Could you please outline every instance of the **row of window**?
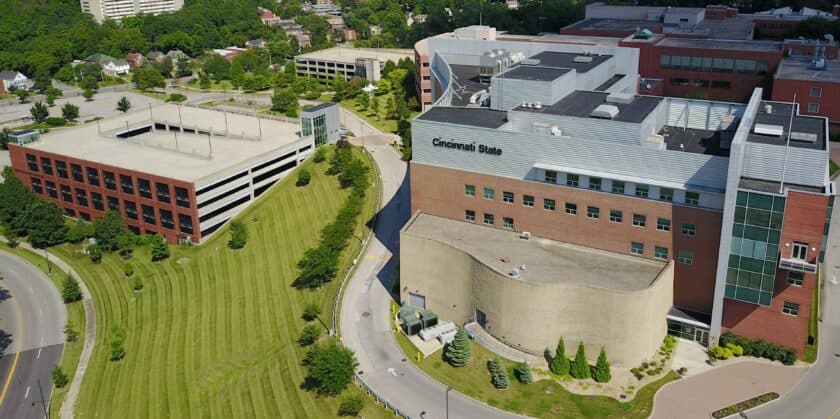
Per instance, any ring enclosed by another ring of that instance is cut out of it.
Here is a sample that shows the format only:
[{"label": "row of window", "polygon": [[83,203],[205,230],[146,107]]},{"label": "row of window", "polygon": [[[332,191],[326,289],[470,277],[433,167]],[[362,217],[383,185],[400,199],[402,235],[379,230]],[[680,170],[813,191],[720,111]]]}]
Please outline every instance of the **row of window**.
[{"label": "row of window", "polygon": [[[639,214],[633,213],[632,226],[643,228],[647,226],[647,216],[643,214]],[[660,231],[671,231],[671,220],[666,218],[657,217],[656,224],[656,229]],[[688,236],[696,236],[696,224],[692,223],[682,223],[681,228],[681,234]],[[624,218],[624,212],[620,210],[611,209],[609,215],[610,222],[618,223],[622,223]],[[588,205],[586,213],[587,217],[593,219],[600,219],[600,208],[595,206]],[[578,204],[570,202],[565,202],[564,213],[571,215],[576,215],[578,211]],[[557,202],[553,199],[545,198],[543,201],[543,209],[547,211],[555,211]],[[531,195],[523,195],[522,200],[522,205],[531,208],[535,206],[535,198]],[[503,191],[503,202],[512,204],[514,201],[514,192]],[[491,200],[495,198],[495,191],[491,188],[484,188],[484,198]],[[465,185],[465,195],[471,197],[475,196],[475,185]]]},{"label": "row of window", "polygon": [[[510,217],[502,217],[502,227],[506,229],[514,230],[514,219]],[[495,215],[490,213],[483,213],[483,223],[491,226],[495,225]],[[465,220],[471,222],[475,222],[476,218],[476,214],[474,210],[465,210]]]},{"label": "row of window", "polygon": [[672,69],[711,72],[721,72],[751,74],[766,74],[768,70],[768,62],[763,60],[738,59],[713,57],[695,56],[676,56],[662,55],[660,58],[660,67],[663,69]]},{"label": "row of window", "polygon": [[[88,193],[85,189],[75,188],[75,201],[79,206],[88,207],[89,203],[95,210],[104,211],[106,203],[109,210],[120,211],[120,200],[116,197],[106,195],[106,201],[103,201],[103,195],[97,192],[90,192],[90,202],[88,198]],[[60,185],[57,191],[55,182],[45,181],[43,185],[39,178],[31,178],[32,190],[38,194],[43,194],[45,186],[47,195],[51,198],[58,199],[58,192],[60,191],[62,201],[72,204],[74,200],[74,195],[69,185]],[[159,209],[160,225],[168,229],[175,229],[173,212],[165,209]],[[192,218],[188,215],[178,213],[179,230],[184,233],[192,235],[193,229]],[[157,225],[155,211],[152,206],[140,204],[143,220],[146,224]],[[134,220],[138,220],[137,203],[125,199],[123,203],[125,217]]]},{"label": "row of window", "polygon": [[731,82],[727,81],[711,80],[698,79],[676,78],[670,78],[670,84],[674,86],[685,87],[707,88],[720,89],[731,89]]},{"label": "row of window", "polygon": [[[619,194],[626,194],[627,185],[625,181],[612,180],[610,190],[605,190],[603,179],[599,177],[589,176],[588,188],[589,190]],[[650,184],[635,183],[634,196],[642,198],[650,198]],[[674,198],[674,189],[671,188],[659,187],[659,200],[669,202],[673,202]],[[684,204],[692,206],[698,206],[700,199],[700,193],[686,191]],[[581,176],[576,174],[567,173],[565,185],[571,187],[581,187]],[[556,171],[546,170],[544,173],[544,180],[546,183],[557,184],[558,174]]]},{"label": "row of window", "polygon": [[[47,157],[40,157],[40,170],[38,158],[32,154],[26,154],[28,169],[33,172],[42,172],[46,175],[67,179],[71,177],[75,182],[85,183],[85,173],[87,177],[87,184],[100,187],[100,173],[97,168],[89,167],[84,168],[80,165],[71,163],[69,175],[66,162],[59,160],[55,160],[55,173],[53,169],[53,162]],[[101,180],[106,189],[117,191],[119,182],[119,189],[123,194],[135,195],[135,186],[133,178],[128,175],[117,175],[110,171],[102,170],[102,176]],[[154,195],[159,202],[166,203],[171,203],[170,187],[167,183],[154,182]],[[153,199],[152,181],[137,177],[136,184],[137,194],[143,198]],[[186,208],[190,208],[189,194],[187,189],[175,186],[175,200],[177,205]]]}]

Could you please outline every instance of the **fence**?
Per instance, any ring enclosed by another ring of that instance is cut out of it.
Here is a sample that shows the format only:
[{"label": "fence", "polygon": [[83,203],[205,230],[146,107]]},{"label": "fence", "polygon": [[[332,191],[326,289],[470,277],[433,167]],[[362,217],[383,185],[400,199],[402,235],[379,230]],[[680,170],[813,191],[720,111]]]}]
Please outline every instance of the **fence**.
[{"label": "fence", "polygon": [[394,415],[407,419],[412,418],[407,414],[392,404],[382,397],[374,390],[370,387],[357,375],[355,378],[355,382],[371,397],[377,402],[383,405],[386,409],[391,410],[396,414]]}]

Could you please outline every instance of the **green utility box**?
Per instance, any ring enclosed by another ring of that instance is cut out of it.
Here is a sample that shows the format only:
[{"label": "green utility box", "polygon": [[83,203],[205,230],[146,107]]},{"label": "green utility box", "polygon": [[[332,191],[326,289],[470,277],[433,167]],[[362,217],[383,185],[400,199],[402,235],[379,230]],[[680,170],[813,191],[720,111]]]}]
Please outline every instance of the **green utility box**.
[{"label": "green utility box", "polygon": [[406,321],[418,318],[417,317],[415,308],[407,304],[404,304],[400,307],[398,316],[401,321]]},{"label": "green utility box", "polygon": [[438,316],[430,310],[425,310],[421,312],[420,317],[423,329],[429,328],[438,324]]},{"label": "green utility box", "polygon": [[403,330],[406,334],[410,336],[415,335],[421,330],[422,326],[421,321],[416,318],[407,320],[402,324]]}]

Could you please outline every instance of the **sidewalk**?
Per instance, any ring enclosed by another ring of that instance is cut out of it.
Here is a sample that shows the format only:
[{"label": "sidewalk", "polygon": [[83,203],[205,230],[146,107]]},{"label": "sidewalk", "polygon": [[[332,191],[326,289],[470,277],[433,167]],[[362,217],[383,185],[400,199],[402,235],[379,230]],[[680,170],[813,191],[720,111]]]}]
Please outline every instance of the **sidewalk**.
[{"label": "sidewalk", "polygon": [[744,360],[728,365],[719,367],[692,377],[681,379],[665,386],[655,395],[652,419],[691,418],[709,418],[712,411],[737,403],[768,392],[775,392],[783,395],[792,389],[801,379],[808,368],[786,366],[755,360]]}]

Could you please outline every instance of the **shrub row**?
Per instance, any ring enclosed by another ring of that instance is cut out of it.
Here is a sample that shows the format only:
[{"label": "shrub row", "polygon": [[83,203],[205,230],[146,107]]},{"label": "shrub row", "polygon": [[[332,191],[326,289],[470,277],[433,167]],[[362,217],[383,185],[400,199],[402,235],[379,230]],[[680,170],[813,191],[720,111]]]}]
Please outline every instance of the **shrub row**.
[{"label": "shrub row", "polygon": [[712,412],[712,418],[724,418],[753,408],[776,399],[779,398],[779,393],[771,392],[747,400]]},{"label": "shrub row", "polygon": [[790,365],[794,364],[797,358],[796,352],[791,349],[759,339],[754,341],[744,337],[735,334],[730,331],[722,335],[719,342],[721,347],[727,348],[730,344],[742,348],[742,355],[764,358],[781,362],[785,365]]}]

